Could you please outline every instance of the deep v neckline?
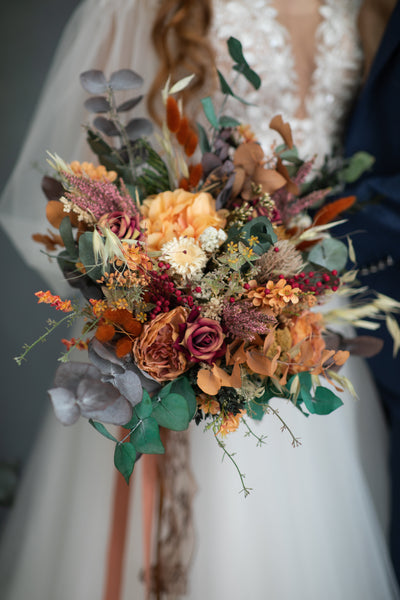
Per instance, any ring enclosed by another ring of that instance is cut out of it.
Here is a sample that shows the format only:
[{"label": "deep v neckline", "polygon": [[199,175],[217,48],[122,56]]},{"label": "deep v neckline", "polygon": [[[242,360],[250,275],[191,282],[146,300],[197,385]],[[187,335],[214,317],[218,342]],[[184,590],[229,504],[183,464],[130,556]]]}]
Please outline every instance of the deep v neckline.
[{"label": "deep v neckline", "polygon": [[305,92],[301,94],[300,76],[292,37],[289,27],[284,23],[280,17],[279,11],[276,5],[276,0],[264,0],[266,5],[271,9],[271,13],[275,27],[280,29],[281,33],[287,44],[288,68],[291,71],[285,75],[293,82],[292,92],[293,98],[293,104],[296,104],[295,118],[302,120],[311,118],[310,108],[312,107],[314,97],[318,94],[318,90],[321,80],[319,76],[320,67],[324,57],[329,48],[324,33],[326,31],[327,15],[325,8],[329,3],[329,0],[323,0],[319,3],[318,10],[319,22],[315,28],[313,38],[313,50],[314,64],[308,79],[309,83],[305,88]]}]

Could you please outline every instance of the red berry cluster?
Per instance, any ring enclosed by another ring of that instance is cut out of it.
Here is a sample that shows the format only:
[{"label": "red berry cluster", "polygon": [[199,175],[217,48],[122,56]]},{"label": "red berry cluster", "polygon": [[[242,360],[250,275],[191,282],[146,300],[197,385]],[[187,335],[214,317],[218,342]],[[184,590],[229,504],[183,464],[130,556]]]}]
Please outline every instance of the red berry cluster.
[{"label": "red berry cluster", "polygon": [[[175,283],[171,280],[168,274],[170,267],[169,263],[159,262],[158,265],[159,271],[151,271],[151,283],[148,290],[150,295],[149,302],[156,305],[149,315],[149,319],[153,319],[159,314],[168,312],[179,305],[186,305],[190,308],[194,308],[194,300],[192,295],[184,293],[175,287]],[[195,291],[201,293],[201,288],[196,286]]]},{"label": "red berry cluster", "polygon": [[[334,292],[338,289],[340,282],[338,278],[338,271],[335,269],[331,271],[316,271],[302,272],[291,278],[287,278],[287,283],[291,285],[293,288],[297,287],[304,292],[312,292],[316,295],[319,295],[323,293],[328,289]],[[284,278],[284,276],[280,274],[279,278]]]}]

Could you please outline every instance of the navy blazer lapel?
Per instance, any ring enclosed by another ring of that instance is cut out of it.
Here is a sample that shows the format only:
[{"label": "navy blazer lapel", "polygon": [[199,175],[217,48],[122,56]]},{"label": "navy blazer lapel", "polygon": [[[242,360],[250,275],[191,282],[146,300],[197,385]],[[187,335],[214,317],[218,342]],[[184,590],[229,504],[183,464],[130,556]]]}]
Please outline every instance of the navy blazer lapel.
[{"label": "navy blazer lapel", "polygon": [[372,85],[384,66],[386,65],[392,54],[400,43],[400,0],[398,0],[390,18],[380,45],[374,60],[366,83],[362,92],[362,95]]}]

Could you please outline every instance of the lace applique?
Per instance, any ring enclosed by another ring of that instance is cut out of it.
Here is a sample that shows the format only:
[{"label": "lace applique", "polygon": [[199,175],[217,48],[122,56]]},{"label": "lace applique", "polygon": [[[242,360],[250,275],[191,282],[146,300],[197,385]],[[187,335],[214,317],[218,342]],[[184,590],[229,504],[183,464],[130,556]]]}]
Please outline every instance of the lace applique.
[{"label": "lace applique", "polygon": [[317,153],[320,160],[331,151],[332,147],[339,144],[344,120],[361,80],[362,56],[356,24],[360,0],[325,0],[319,8],[321,21],[316,31],[315,67],[310,87],[305,99],[305,105],[308,117],[301,119],[295,117],[300,104],[297,75],[289,31],[278,21],[278,12],[269,0],[254,0],[245,4],[239,0],[216,0],[213,37],[219,66],[225,74],[230,71],[231,60],[227,53],[226,42],[230,35],[238,38],[242,43],[245,57],[262,79],[261,89],[255,92],[241,77],[236,88],[245,99],[257,105],[249,107],[231,102],[230,113],[243,120],[243,115],[256,131],[259,140],[266,151],[277,138],[269,129],[268,125],[272,116],[279,113],[291,124],[296,145],[303,156],[310,157]]}]

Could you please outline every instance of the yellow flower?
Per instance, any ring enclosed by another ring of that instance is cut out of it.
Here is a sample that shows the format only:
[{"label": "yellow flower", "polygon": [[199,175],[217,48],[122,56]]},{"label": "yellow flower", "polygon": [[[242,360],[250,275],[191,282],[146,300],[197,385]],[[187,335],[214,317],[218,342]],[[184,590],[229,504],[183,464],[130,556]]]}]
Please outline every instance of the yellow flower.
[{"label": "yellow flower", "polygon": [[145,200],[142,207],[143,220],[142,225],[147,234],[148,248],[152,250],[160,250],[164,244],[174,238],[178,238],[182,236],[198,239],[207,227],[223,228],[226,222],[225,211],[215,211],[215,199],[207,192],[193,193],[180,189],[172,191],[167,191]]}]

